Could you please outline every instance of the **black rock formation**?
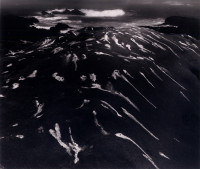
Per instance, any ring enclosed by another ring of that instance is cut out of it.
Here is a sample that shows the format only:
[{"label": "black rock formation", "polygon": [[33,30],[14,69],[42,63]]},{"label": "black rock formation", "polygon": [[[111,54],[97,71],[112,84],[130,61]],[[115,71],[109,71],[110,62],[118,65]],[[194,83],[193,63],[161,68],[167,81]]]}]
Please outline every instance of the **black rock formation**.
[{"label": "black rock formation", "polygon": [[59,23],[54,27],[53,27],[49,30],[42,29],[38,29],[30,26],[34,24],[40,22],[35,18],[27,18],[11,15],[4,15],[6,16],[2,16],[2,25],[0,28],[1,34],[2,32],[2,37],[1,41],[3,46],[3,50],[14,49],[21,47],[24,47],[31,44],[29,43],[22,43],[22,41],[26,41],[35,42],[43,38],[51,36],[55,36],[59,34],[60,32],[60,30],[67,29],[69,28],[69,26],[65,24]]},{"label": "black rock formation", "polygon": [[[150,28],[163,33],[172,34],[186,34],[196,38],[196,39],[200,39],[200,20],[195,18],[184,17],[178,16],[173,16],[166,18],[165,23],[161,25],[153,26],[143,26],[149,28]],[[166,26],[167,25],[169,26]]]}]

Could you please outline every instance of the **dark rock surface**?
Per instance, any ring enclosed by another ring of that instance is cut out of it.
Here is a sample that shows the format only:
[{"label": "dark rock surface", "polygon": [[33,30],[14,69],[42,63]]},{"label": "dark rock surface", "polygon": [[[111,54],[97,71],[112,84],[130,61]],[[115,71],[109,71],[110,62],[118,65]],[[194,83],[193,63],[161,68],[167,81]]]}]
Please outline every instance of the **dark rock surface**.
[{"label": "dark rock surface", "polygon": [[[189,35],[196,38],[196,39],[200,39],[200,20],[195,18],[191,18],[178,16],[172,16],[167,18],[166,17],[165,23],[163,25],[153,26],[147,26],[145,27],[150,28],[163,33],[172,34],[184,34]],[[170,25],[172,26],[165,27],[165,25]]]},{"label": "dark rock surface", "polygon": [[53,27],[49,30],[43,29],[39,29],[30,26],[34,24],[40,22],[35,18],[27,18],[11,15],[6,15],[1,17],[2,21],[2,23],[0,29],[2,36],[1,40],[2,48],[6,53],[10,49],[17,49],[27,47],[34,42],[35,42],[42,39],[43,38],[52,36],[56,36],[60,34],[60,30],[71,28],[68,25],[60,23]]},{"label": "dark rock surface", "polygon": [[1,58],[2,67],[0,76],[1,80],[0,115],[2,120],[0,124],[1,165],[7,169],[21,168],[38,169],[79,168],[84,169],[88,168],[95,169],[109,168],[138,169],[150,168],[171,169],[199,169],[199,122],[200,118],[199,109],[200,83],[199,78],[200,66],[200,42],[189,36],[172,35],[162,34],[151,29],[141,28],[123,29],[90,27],[75,31],[71,31],[61,36],[47,37],[36,42],[23,50],[11,50]]}]

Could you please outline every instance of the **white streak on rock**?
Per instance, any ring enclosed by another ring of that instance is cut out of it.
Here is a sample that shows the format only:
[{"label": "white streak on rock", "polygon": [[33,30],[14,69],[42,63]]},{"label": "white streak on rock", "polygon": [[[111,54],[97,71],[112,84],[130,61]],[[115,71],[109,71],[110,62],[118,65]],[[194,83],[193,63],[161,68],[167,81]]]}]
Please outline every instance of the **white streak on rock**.
[{"label": "white streak on rock", "polygon": [[71,54],[67,54],[69,55],[65,55],[66,59],[66,63],[69,63],[70,62]]},{"label": "white streak on rock", "polygon": [[95,124],[100,130],[103,135],[108,135],[110,134],[106,131],[104,129],[98,121],[97,116],[96,118],[97,113],[98,112],[94,111],[92,112],[94,116],[94,120]]},{"label": "white streak on rock", "polygon": [[46,38],[42,43],[40,47],[37,49],[45,48],[52,45],[55,41],[56,40],[51,40],[50,38]]},{"label": "white streak on rock", "polygon": [[29,54],[35,52],[33,51],[30,51],[26,52],[26,54]]},{"label": "white streak on rock", "polygon": [[120,44],[119,43],[117,37],[114,35],[112,38],[116,45],[124,49],[124,47]]},{"label": "white streak on rock", "polygon": [[104,89],[101,88],[101,85],[94,83],[92,84],[92,88],[95,88],[105,92],[107,92],[111,94],[119,96],[121,98],[127,102],[138,111],[140,112],[140,109],[127,97],[121,93],[116,91],[112,91]]},{"label": "white streak on rock", "polygon": [[105,48],[106,47],[109,49],[111,49],[111,46],[109,44],[105,44]]},{"label": "white streak on rock", "polygon": [[10,81],[10,79],[8,79],[7,78],[6,83],[9,83]]},{"label": "white streak on rock", "polygon": [[17,89],[19,87],[19,83],[15,83],[12,85],[12,89]]},{"label": "white streak on rock", "polygon": [[53,52],[55,54],[60,53],[58,52],[65,50],[61,47],[58,47],[54,49]]},{"label": "white streak on rock", "polygon": [[119,70],[114,70],[113,74],[114,73],[113,75],[112,73],[113,78],[116,79],[118,78],[116,77],[119,77],[123,79],[125,81],[132,87],[133,87],[134,90],[139,94],[151,105],[156,109],[157,107],[146,98],[134,85],[130,83],[126,77],[120,74]]},{"label": "white streak on rock", "polygon": [[75,67],[75,71],[77,71],[77,61],[79,61],[79,59],[77,55],[75,54],[73,54],[72,62],[74,63]]},{"label": "white streak on rock", "polygon": [[0,94],[0,98],[6,97],[4,95]]},{"label": "white streak on rock", "polygon": [[127,75],[133,79],[135,78],[133,76],[129,74],[127,70],[123,69],[123,72]]},{"label": "white streak on rock", "polygon": [[190,101],[190,100],[181,90],[180,93],[189,103]]},{"label": "white streak on rock", "polygon": [[50,134],[57,140],[60,145],[60,146],[64,148],[68,154],[68,155],[72,156],[72,150],[74,153],[74,163],[76,164],[79,160],[78,156],[79,152],[84,151],[84,147],[80,147],[74,140],[71,133],[71,129],[69,126],[69,132],[71,143],[64,143],[61,139],[61,135],[60,128],[57,122],[55,125],[55,130],[51,129],[49,131]]},{"label": "white streak on rock", "polygon": [[180,141],[178,139],[174,138],[173,138],[175,141],[180,143]]},{"label": "white streak on rock", "polygon": [[79,160],[78,156],[79,152],[84,151],[84,147],[79,147],[79,146],[74,140],[71,133],[71,129],[69,126],[69,130],[70,138],[72,143],[69,143],[69,145],[71,149],[72,150],[73,150],[75,154],[74,155],[74,159],[75,157],[74,161],[75,165]]},{"label": "white streak on rock", "polygon": [[36,105],[37,111],[34,115],[34,117],[36,117],[37,119],[38,115],[39,114],[43,111],[44,104],[40,104],[38,100],[35,101]]},{"label": "white streak on rock", "polygon": [[114,57],[111,55],[106,53],[100,52],[93,52],[98,55],[104,55],[111,56]]},{"label": "white streak on rock", "polygon": [[108,102],[101,100],[101,102],[107,106],[107,108],[111,109],[113,111],[117,114],[118,117],[122,117],[117,111],[117,110],[112,107]]},{"label": "white streak on rock", "polygon": [[58,81],[63,82],[64,81],[64,77],[58,76],[57,74],[59,73],[56,72],[51,76]]},{"label": "white streak on rock", "polygon": [[17,138],[22,139],[24,138],[24,135],[16,135]]},{"label": "white streak on rock", "polygon": [[87,56],[84,54],[82,54],[83,57],[82,58],[83,60],[87,59]]},{"label": "white streak on rock", "polygon": [[111,43],[109,41],[108,32],[107,32],[102,39],[99,39],[105,41],[109,43]]},{"label": "white streak on rock", "polygon": [[87,79],[88,78],[84,75],[83,75],[81,76],[80,77],[81,81],[86,81]]},{"label": "white streak on rock", "polygon": [[156,65],[158,69],[162,72],[168,77],[175,83],[180,87],[185,90],[188,90],[186,89],[180,84],[169,75],[165,72],[163,68],[157,65]]},{"label": "white streak on rock", "polygon": [[8,64],[7,67],[11,67],[12,65],[13,64]]},{"label": "white streak on rock", "polygon": [[124,135],[121,133],[116,133],[115,136],[116,136],[123,139],[127,140],[131,142],[137,147],[144,153],[143,155],[148,161],[152,163],[153,166],[157,169],[159,169],[153,161],[151,157],[140,147],[137,143],[128,137]]},{"label": "white streak on rock", "polygon": [[19,76],[19,81],[21,81],[25,80],[25,79],[22,75],[20,78]]},{"label": "white streak on rock", "polygon": [[163,153],[161,152],[159,152],[159,155],[169,160],[171,159]]},{"label": "white streak on rock", "polygon": [[90,100],[84,99],[82,104],[80,104],[82,105],[75,109],[80,109],[86,105],[86,104],[90,103]]},{"label": "white streak on rock", "polygon": [[126,46],[131,52],[131,46],[128,44]]},{"label": "white streak on rock", "polygon": [[89,74],[90,79],[94,82],[97,80],[96,76],[93,72],[92,74]]},{"label": "white streak on rock", "polygon": [[60,128],[57,122],[55,125],[55,130],[51,129],[49,131],[50,134],[57,140],[60,145],[61,146],[65,149],[68,154],[68,155],[72,156],[71,151],[71,149],[68,144],[63,142],[62,140],[61,142],[61,137]]},{"label": "white streak on rock", "polygon": [[140,73],[150,85],[154,88],[155,88],[154,85],[149,81],[151,80],[147,80],[149,79],[143,74],[145,73],[140,72]]},{"label": "white streak on rock", "polygon": [[131,41],[135,43],[139,48],[142,52],[146,53],[150,53],[155,54],[149,50],[145,48],[144,47],[144,46],[138,43],[132,38],[131,37]]},{"label": "white streak on rock", "polygon": [[144,157],[157,169],[159,169],[155,163],[150,156],[149,156],[145,154],[143,154]]},{"label": "white streak on rock", "polygon": [[150,67],[151,72],[160,80],[163,81],[157,73],[151,68]]},{"label": "white streak on rock", "polygon": [[20,124],[16,123],[11,126],[14,127],[15,127],[19,125]]},{"label": "white streak on rock", "polygon": [[127,116],[133,120],[139,125],[147,132],[153,137],[157,140],[159,140],[159,138],[157,137],[150,131],[140,122],[131,114],[125,109],[122,107],[121,107],[123,111]]},{"label": "white streak on rock", "polygon": [[29,76],[28,74],[28,78],[35,78],[37,74],[37,70],[34,70]]}]

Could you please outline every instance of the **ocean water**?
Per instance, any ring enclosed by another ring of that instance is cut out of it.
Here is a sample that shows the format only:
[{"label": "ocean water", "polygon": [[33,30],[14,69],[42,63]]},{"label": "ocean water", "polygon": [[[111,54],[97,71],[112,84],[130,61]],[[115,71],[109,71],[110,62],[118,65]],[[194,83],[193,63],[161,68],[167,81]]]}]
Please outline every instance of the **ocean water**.
[{"label": "ocean water", "polygon": [[[164,18],[160,17],[146,17],[142,16],[139,14],[134,10],[124,10],[120,9],[106,10],[97,10],[85,9],[81,9],[79,10],[85,14],[86,15],[76,15],[58,14],[54,14],[54,16],[52,16],[42,15],[41,12],[37,12],[29,17],[34,17],[38,19],[39,23],[32,25],[35,27],[39,29],[50,29],[50,27],[54,26],[59,23],[63,23],[75,28],[88,27],[86,26],[103,27],[110,27],[125,28],[137,26],[149,26],[156,25],[164,23]],[[51,14],[53,12],[62,12],[66,9],[55,9],[53,10],[48,10],[47,12]]]}]

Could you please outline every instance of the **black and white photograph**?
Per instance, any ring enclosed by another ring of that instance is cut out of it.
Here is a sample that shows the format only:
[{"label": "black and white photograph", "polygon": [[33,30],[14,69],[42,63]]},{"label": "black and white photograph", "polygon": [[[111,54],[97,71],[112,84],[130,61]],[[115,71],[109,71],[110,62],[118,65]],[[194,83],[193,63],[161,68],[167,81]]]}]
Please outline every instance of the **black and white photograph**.
[{"label": "black and white photograph", "polygon": [[200,169],[200,0],[0,0],[0,169]]}]

